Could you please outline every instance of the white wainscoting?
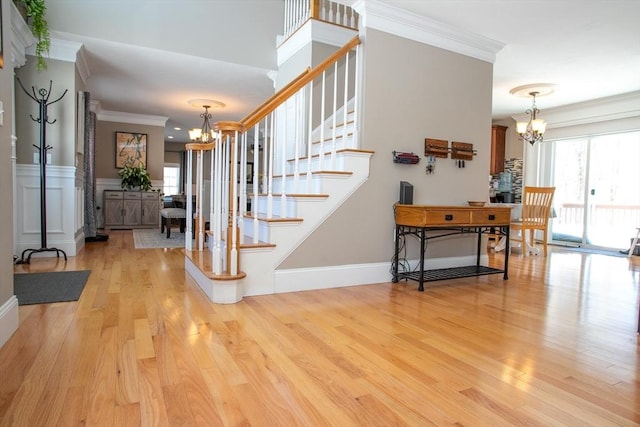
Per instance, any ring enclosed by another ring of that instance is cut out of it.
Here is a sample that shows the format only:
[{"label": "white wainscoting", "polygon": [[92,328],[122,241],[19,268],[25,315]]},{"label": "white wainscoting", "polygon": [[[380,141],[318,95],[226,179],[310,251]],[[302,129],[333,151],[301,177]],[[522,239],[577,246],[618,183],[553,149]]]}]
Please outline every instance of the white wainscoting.
[{"label": "white wainscoting", "polygon": [[18,301],[15,295],[12,295],[4,304],[0,305],[0,348],[4,345],[18,328],[19,321],[18,306]]},{"label": "white wainscoting", "polygon": [[[62,249],[68,256],[75,256],[84,245],[84,217],[82,209],[84,197],[84,190],[81,177],[76,176],[76,167],[47,165],[46,170],[46,205],[47,247]],[[14,238],[18,257],[25,249],[39,249],[41,245],[41,224],[40,165],[16,164],[16,216],[14,220],[16,224],[16,234]],[[35,253],[32,258],[39,256],[56,256],[55,252]]]}]

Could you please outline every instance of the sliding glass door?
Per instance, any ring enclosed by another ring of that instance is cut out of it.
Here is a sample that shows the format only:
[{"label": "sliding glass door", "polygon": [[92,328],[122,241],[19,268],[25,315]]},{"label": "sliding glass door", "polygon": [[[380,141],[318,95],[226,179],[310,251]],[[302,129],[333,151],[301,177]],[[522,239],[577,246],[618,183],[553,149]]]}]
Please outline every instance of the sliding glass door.
[{"label": "sliding glass door", "polygon": [[552,235],[554,241],[571,243],[587,246],[620,249],[627,249],[630,245],[630,238],[640,224],[640,132],[623,133],[555,141],[551,142],[552,157],[551,182],[556,188],[554,203],[557,217],[552,222]]}]

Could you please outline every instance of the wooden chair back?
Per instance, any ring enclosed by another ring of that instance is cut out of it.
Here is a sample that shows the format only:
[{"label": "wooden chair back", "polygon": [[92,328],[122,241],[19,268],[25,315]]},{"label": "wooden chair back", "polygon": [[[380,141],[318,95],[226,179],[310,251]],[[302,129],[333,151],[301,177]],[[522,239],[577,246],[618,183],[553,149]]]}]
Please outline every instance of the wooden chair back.
[{"label": "wooden chair back", "polygon": [[522,201],[522,218],[523,228],[543,229],[547,227],[550,216],[555,187],[539,187],[525,186]]}]

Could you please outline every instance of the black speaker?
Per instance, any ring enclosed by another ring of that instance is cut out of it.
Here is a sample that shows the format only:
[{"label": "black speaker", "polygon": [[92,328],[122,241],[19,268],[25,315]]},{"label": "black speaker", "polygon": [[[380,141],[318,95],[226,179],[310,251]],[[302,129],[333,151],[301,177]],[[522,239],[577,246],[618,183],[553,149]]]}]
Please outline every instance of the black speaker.
[{"label": "black speaker", "polygon": [[405,181],[400,181],[400,185],[399,204],[407,204],[409,205],[413,204],[413,185]]}]

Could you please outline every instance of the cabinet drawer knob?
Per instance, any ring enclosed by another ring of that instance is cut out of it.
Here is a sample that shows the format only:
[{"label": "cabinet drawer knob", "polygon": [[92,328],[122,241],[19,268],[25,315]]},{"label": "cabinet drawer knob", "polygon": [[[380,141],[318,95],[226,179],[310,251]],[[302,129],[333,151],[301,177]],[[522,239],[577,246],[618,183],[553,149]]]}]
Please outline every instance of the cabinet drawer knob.
[{"label": "cabinet drawer knob", "polygon": [[493,214],[489,214],[488,216],[488,220],[495,220],[495,215]]},{"label": "cabinet drawer knob", "polygon": [[451,214],[446,214],[445,216],[445,220],[448,221],[452,221],[453,219],[453,215]]}]

